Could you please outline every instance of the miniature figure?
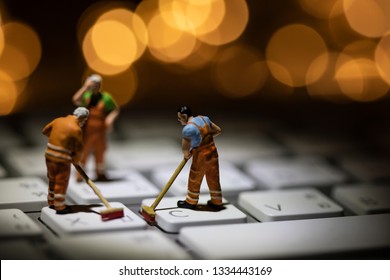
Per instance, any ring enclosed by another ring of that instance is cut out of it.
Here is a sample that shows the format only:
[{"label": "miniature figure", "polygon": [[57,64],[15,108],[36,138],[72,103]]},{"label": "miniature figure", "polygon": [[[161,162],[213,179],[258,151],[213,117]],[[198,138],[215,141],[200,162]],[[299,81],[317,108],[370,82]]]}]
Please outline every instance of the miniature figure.
[{"label": "miniature figure", "polygon": [[222,195],[220,183],[218,153],[213,138],[221,133],[221,129],[206,116],[198,116],[194,117],[189,106],[181,106],[177,112],[178,120],[184,127],[182,131],[182,149],[185,159],[189,160],[192,156],[192,163],[189,176],[187,195],[185,201],[179,200],[177,206],[181,208],[195,209],[198,202],[201,183],[205,174],[211,198],[206,204],[213,209],[219,210],[223,209],[222,202]]},{"label": "miniature figure", "polygon": [[70,176],[71,163],[78,164],[81,158],[83,147],[83,136],[82,129],[89,115],[88,109],[79,106],[72,114],[65,117],[61,117],[57,118],[45,126],[42,131],[43,134],[48,137],[48,142],[45,154],[47,170],[47,176],[49,181],[48,194],[48,204],[50,208],[55,209],[57,214],[66,214],[71,212],[70,206],[66,205],[65,202],[66,194]]},{"label": "miniature figure", "polygon": [[[119,113],[119,108],[115,101],[109,93],[100,91],[102,80],[101,75],[93,74],[87,78],[84,84],[73,96],[73,103],[77,106],[83,106],[89,109],[90,113],[90,116],[84,128],[84,146],[83,155],[80,162],[81,166],[85,167],[88,158],[91,153],[93,153],[95,160],[96,181],[109,181],[105,173],[105,166],[104,155],[107,145],[107,133],[112,130],[113,124]],[[77,181],[81,183],[82,177],[77,173]]]}]

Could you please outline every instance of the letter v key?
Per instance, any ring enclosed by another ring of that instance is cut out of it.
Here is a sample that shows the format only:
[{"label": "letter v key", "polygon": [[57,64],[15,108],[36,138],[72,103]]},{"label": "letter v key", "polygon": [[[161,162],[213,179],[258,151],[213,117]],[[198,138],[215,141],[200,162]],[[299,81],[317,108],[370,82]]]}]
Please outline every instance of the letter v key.
[{"label": "letter v key", "polygon": [[277,211],[281,211],[281,205],[279,204],[277,204],[277,207],[272,206],[268,205],[265,204],[264,206]]}]

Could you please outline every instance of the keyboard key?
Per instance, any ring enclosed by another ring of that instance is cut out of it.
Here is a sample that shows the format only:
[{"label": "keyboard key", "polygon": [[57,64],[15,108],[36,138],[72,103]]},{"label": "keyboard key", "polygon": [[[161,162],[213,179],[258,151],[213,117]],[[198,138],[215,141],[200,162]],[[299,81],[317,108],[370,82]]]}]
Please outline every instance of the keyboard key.
[{"label": "keyboard key", "polygon": [[262,187],[270,189],[276,189],[300,187],[315,187],[328,186],[344,182],[347,178],[346,174],[328,164],[319,158],[313,157],[296,157],[294,158],[277,158],[259,159],[251,161],[245,166],[245,171],[258,181]]},{"label": "keyboard key", "polygon": [[[239,210],[233,205],[224,200],[224,205],[225,209],[218,211],[212,209],[206,205],[209,198],[209,196],[200,196],[199,203],[196,210],[185,209],[177,207],[177,201],[185,199],[182,197],[173,197],[163,198],[155,210],[156,214],[155,220],[160,228],[167,232],[176,233],[183,227],[204,225],[238,223],[246,223],[246,215]],[[142,205],[151,206],[155,199],[147,199],[142,202]]]},{"label": "keyboard key", "polygon": [[34,238],[42,236],[43,232],[41,228],[28,216],[25,213],[18,209],[0,209],[0,238],[14,238],[23,237]]},{"label": "keyboard key", "polygon": [[159,138],[152,139],[134,139],[119,143],[119,142],[112,143],[109,150],[107,152],[107,159],[114,170],[115,169],[120,170],[134,169],[142,171],[147,171],[151,168],[158,167],[168,164],[179,164],[182,158],[181,147],[179,142],[177,143],[169,139]]},{"label": "keyboard key", "polygon": [[141,229],[146,227],[146,222],[122,204],[117,202],[110,203],[112,208],[123,208],[124,212],[124,217],[110,220],[108,221],[102,221],[100,211],[105,210],[106,206],[88,205],[71,206],[75,213],[60,215],[56,214],[56,211],[47,207],[43,208],[40,217],[43,222],[44,223],[55,232],[60,235],[74,235],[86,233],[109,232],[125,230],[134,230]]},{"label": "keyboard key", "polygon": [[296,129],[293,131],[283,128],[276,132],[278,139],[291,150],[296,153],[302,155],[320,155],[324,156],[333,155],[340,152],[350,151],[358,148],[358,143],[357,145],[356,139],[350,139],[347,135],[343,135],[340,132],[334,133],[328,130],[325,134],[324,131],[320,131],[300,129]]},{"label": "keyboard key", "polygon": [[254,159],[269,156],[276,156],[284,154],[287,150],[285,148],[275,142],[270,140],[267,136],[258,133],[246,134],[237,134],[235,130],[236,135],[227,134],[223,132],[221,135],[215,138],[215,142],[218,150],[220,161],[226,161],[231,162],[237,164],[244,164],[247,160]]},{"label": "keyboard key", "polygon": [[354,213],[360,215],[382,213],[390,212],[390,186],[383,186],[365,185],[352,185],[338,186],[334,188],[332,196],[341,204],[343,205]]},{"label": "keyboard key", "polygon": [[46,148],[42,147],[40,148],[28,148],[8,149],[5,153],[5,159],[9,164],[19,175],[24,176],[37,176],[46,177],[47,171],[44,154]]},{"label": "keyboard key", "polygon": [[4,167],[0,165],[0,178],[3,178],[7,176],[7,172],[4,168]]},{"label": "keyboard key", "polygon": [[1,122],[0,125],[1,136],[0,139],[0,151],[3,151],[9,148],[19,147],[20,146],[24,144],[22,138],[18,135],[5,123]]},{"label": "keyboard key", "polygon": [[89,260],[102,259],[106,260],[109,259],[136,259],[140,260],[145,259],[189,259],[190,257],[187,252],[172,240],[165,236],[161,232],[148,230],[135,231],[131,231],[101,234],[72,236],[71,238],[66,238],[57,239],[50,243],[50,247],[54,253],[61,258],[70,259],[85,259]]},{"label": "keyboard key", "polygon": [[[256,182],[238,169],[232,164],[225,162],[220,162],[220,181],[224,195],[230,195],[237,194],[242,191],[250,190],[255,188]],[[184,167],[170,188],[168,193],[178,196],[187,194],[188,179],[191,163],[191,159]],[[177,166],[173,165],[164,165],[151,171],[151,176],[153,181],[158,186],[164,187],[174,172]],[[209,190],[205,178],[202,182],[200,191],[204,194],[209,193]]]},{"label": "keyboard key", "polygon": [[389,157],[373,155],[365,154],[355,154],[353,155],[346,155],[339,158],[339,162],[340,166],[359,180],[364,181],[370,181],[382,179],[390,179],[390,159]]},{"label": "keyboard key", "polygon": [[40,246],[34,243],[24,239],[17,239],[11,240],[7,239],[6,241],[0,241],[0,256],[1,260],[41,260],[48,259],[42,246]]},{"label": "keyboard key", "polygon": [[221,225],[183,228],[179,234],[179,241],[202,259],[277,259],[300,258],[310,258],[314,256],[328,256],[332,254],[347,253],[354,253],[366,250],[372,250],[390,248],[390,214],[379,214],[375,215],[355,216],[289,221],[285,221],[265,223],[252,223],[229,225]]},{"label": "keyboard key", "polygon": [[238,202],[239,206],[257,219],[263,222],[289,220],[330,217],[339,216],[343,214],[343,209],[320,192],[314,189],[308,189],[302,190],[297,190],[269,191],[244,192],[239,195]]},{"label": "keyboard key", "polygon": [[17,177],[11,178],[0,179],[0,209],[17,208],[25,212],[40,211],[42,207],[47,206],[47,196],[48,188],[47,183],[40,178],[34,177]]},{"label": "keyboard key", "polygon": [[[125,204],[138,204],[145,198],[157,196],[159,192],[159,190],[141,174],[137,171],[128,169],[129,170],[108,170],[107,175],[112,181],[106,182],[95,182],[96,185],[108,201],[116,201]],[[69,198],[78,204],[83,203],[87,204],[100,202],[99,198],[85,181],[79,183],[75,181],[75,176],[72,176],[69,184],[68,191]]]}]

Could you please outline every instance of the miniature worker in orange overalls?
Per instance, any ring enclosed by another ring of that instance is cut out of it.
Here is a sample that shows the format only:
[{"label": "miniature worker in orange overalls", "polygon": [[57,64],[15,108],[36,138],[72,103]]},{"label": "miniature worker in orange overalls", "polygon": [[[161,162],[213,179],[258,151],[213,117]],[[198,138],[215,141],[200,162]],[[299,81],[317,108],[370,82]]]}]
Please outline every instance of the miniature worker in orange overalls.
[{"label": "miniature worker in orange overalls", "polygon": [[194,209],[198,202],[201,183],[205,175],[209,189],[211,198],[207,203],[208,206],[218,210],[223,209],[222,202],[222,195],[220,183],[218,153],[213,138],[221,133],[221,129],[206,116],[198,116],[194,117],[190,108],[186,106],[181,106],[177,112],[178,120],[184,127],[182,131],[182,150],[185,158],[188,159],[192,157],[192,163],[189,176],[187,195],[185,201],[179,200],[177,204],[180,208]]},{"label": "miniature worker in orange overalls", "polygon": [[70,177],[71,163],[78,164],[81,157],[83,145],[82,128],[88,117],[89,112],[86,108],[80,107],[74,111],[73,115],[57,118],[45,126],[42,131],[43,134],[48,137],[48,142],[45,154],[47,170],[47,176],[49,181],[48,194],[48,204],[50,208],[54,208],[57,214],[66,214],[71,212],[71,208],[65,204],[66,195],[69,179]]},{"label": "miniature worker in orange overalls", "polygon": [[[105,160],[104,156],[107,145],[107,133],[112,129],[113,124],[119,113],[119,108],[110,94],[106,92],[101,92],[100,89],[102,83],[102,79],[100,75],[94,74],[87,78],[84,84],[73,96],[73,103],[77,106],[83,106],[89,109],[90,115],[84,129],[84,145],[83,156],[80,163],[81,167],[85,167],[88,157],[93,154],[95,161],[96,181],[109,181],[105,173]],[[81,176],[77,173],[77,181],[81,182],[82,180]]]}]

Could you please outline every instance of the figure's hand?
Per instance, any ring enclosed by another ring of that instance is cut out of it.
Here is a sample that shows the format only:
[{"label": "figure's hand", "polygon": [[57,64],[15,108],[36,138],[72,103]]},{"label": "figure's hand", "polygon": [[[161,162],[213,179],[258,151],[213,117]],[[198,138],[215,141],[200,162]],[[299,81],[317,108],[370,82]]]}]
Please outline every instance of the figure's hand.
[{"label": "figure's hand", "polygon": [[93,86],[95,82],[93,80],[87,79],[86,80],[84,84],[84,87],[88,89],[92,87]]},{"label": "figure's hand", "polygon": [[184,157],[187,161],[188,160],[192,157],[192,153],[188,151],[185,151],[184,153]]}]

